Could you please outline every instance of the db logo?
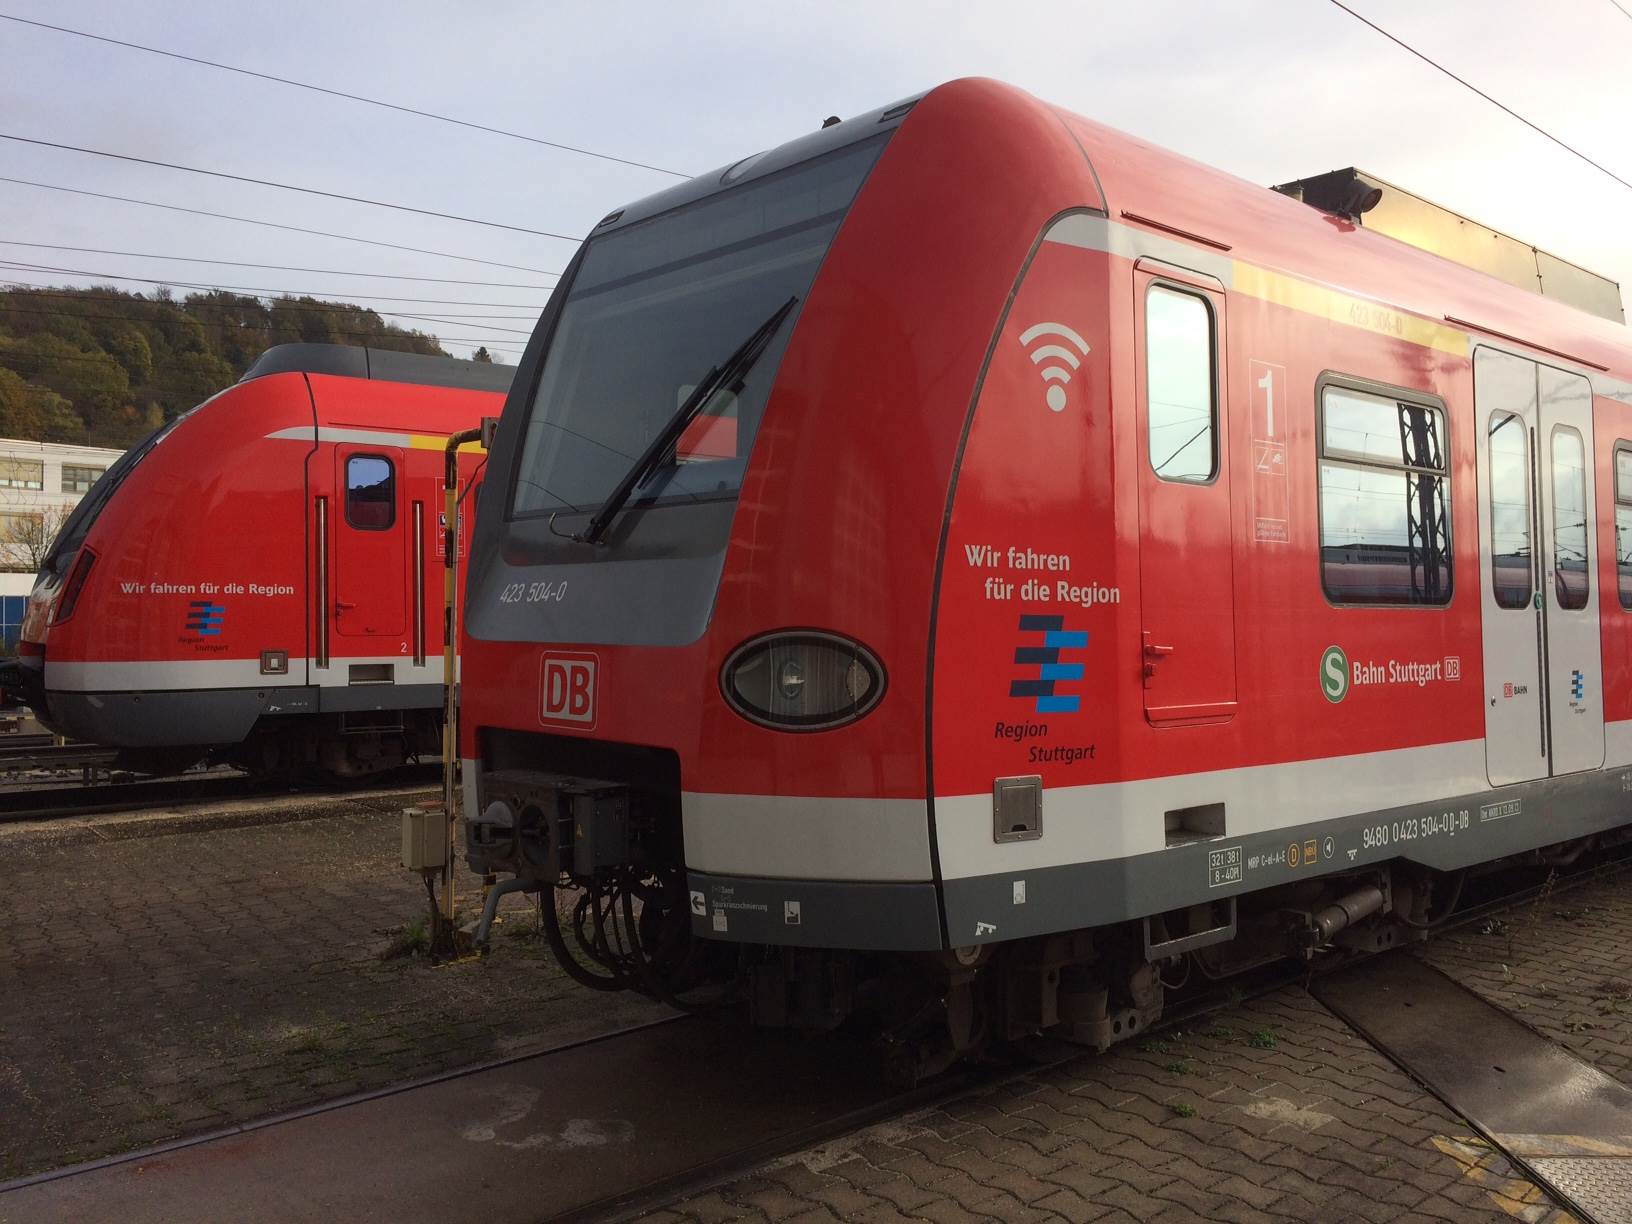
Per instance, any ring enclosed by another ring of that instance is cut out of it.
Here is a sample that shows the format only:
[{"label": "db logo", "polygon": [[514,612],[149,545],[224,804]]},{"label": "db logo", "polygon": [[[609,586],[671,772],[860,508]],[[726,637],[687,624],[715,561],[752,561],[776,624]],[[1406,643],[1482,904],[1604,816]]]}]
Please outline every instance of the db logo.
[{"label": "db logo", "polygon": [[596,689],[599,658],[593,654],[561,653],[545,653],[542,662],[541,691],[541,721],[547,724],[560,724],[586,729],[593,728],[596,718]]}]

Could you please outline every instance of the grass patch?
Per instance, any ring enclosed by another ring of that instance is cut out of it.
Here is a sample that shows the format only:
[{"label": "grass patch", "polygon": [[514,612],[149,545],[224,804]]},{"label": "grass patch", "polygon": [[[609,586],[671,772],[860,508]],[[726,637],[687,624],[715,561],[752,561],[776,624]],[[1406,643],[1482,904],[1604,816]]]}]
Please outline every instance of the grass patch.
[{"label": "grass patch", "polygon": [[430,946],[430,938],[425,918],[417,918],[404,924],[380,955],[380,960],[389,960],[413,956],[422,956],[428,953]]},{"label": "grass patch", "polygon": [[1254,1031],[1248,1039],[1248,1044],[1254,1048],[1265,1049],[1274,1049],[1277,1044],[1277,1038],[1271,1030],[1265,1028]]},{"label": "grass patch", "polygon": [[1181,1102],[1172,1106],[1174,1114],[1181,1118],[1194,1118],[1198,1112],[1192,1104]]}]

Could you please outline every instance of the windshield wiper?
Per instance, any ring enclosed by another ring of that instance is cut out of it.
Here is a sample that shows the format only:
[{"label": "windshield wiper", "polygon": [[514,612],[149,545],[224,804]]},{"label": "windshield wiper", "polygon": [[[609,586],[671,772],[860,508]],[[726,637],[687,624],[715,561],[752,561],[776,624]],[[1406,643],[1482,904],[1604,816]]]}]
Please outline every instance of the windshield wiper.
[{"label": "windshield wiper", "polygon": [[596,544],[633,493],[667,462],[680,437],[709,401],[722,390],[740,394],[747,375],[798,300],[795,294],[785,302],[745,341],[722,363],[709,371],[626,472],[592,516],[582,531],[568,537],[576,542]]}]

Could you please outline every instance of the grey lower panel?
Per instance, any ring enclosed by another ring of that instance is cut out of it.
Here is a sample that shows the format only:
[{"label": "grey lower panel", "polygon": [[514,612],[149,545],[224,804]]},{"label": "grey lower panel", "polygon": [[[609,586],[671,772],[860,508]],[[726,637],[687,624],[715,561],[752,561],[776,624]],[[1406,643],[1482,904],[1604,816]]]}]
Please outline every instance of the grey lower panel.
[{"label": "grey lower panel", "polygon": [[318,695],[318,708],[323,712],[349,712],[403,709],[434,709],[443,706],[443,687],[437,684],[396,684],[383,683],[325,687],[314,690]]},{"label": "grey lower panel", "polygon": [[305,686],[126,693],[90,693],[53,691],[46,694],[47,723],[56,732],[95,744],[131,748],[200,747],[241,743],[263,716],[286,716],[441,708],[442,686],[431,684],[405,685],[379,684],[324,688]]},{"label": "grey lower panel", "polygon": [[50,725],[63,734],[95,744],[117,747],[198,747],[241,742],[263,714],[308,714],[317,712],[316,689],[302,687],[130,693],[89,693],[54,691],[47,694]]},{"label": "grey lower panel", "polygon": [[746,943],[868,950],[922,951],[939,949],[943,945],[935,885],[928,883],[875,883],[761,879],[688,872],[693,933],[700,937]]},{"label": "grey lower panel", "polygon": [[1219,837],[1131,857],[946,881],[943,886],[947,928],[953,946],[1013,939],[1137,918],[1207,901],[1403,858],[1439,870],[1453,870],[1632,823],[1632,768],[1617,768],[1505,786],[1501,789],[1239,837]]}]

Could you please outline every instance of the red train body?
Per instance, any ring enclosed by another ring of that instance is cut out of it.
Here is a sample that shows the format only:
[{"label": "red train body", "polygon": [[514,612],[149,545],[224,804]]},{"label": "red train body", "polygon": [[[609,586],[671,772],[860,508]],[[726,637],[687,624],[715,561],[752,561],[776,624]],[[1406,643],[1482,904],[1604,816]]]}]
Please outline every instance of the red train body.
[{"label": "red train body", "polygon": [[[442,686],[442,481],[445,438],[496,412],[511,371],[464,361],[323,345],[284,345],[265,353],[241,380],[129,451],[87,495],[55,544],[35,586],[19,649],[27,688],[42,720],[59,733],[125,750],[125,762],[138,768],[173,769],[210,752],[255,769],[352,775],[398,764],[418,752],[438,753]],[[479,460],[460,456],[467,476]]]},{"label": "red train body", "polygon": [[[984,81],[965,81],[834,127],[614,213],[595,230],[552,298],[510,394],[483,491],[467,595],[463,730],[471,863],[532,887],[581,886],[579,967],[603,984],[682,989],[721,946],[749,947],[760,1018],[833,1022],[876,953],[933,981],[956,1044],[1050,1025],[1100,1045],[1142,1027],[1161,1009],[1160,966],[1197,954],[1211,973],[1340,938],[1380,946],[1442,909],[1453,870],[1625,829],[1632,772],[1632,617],[1618,532],[1632,525],[1632,352],[1625,330]],[[704,412],[733,422],[731,458],[674,448],[599,538],[587,525],[617,478],[709,368],[790,295],[797,307],[749,374]],[[594,934],[628,895],[644,903],[632,955]]]}]

